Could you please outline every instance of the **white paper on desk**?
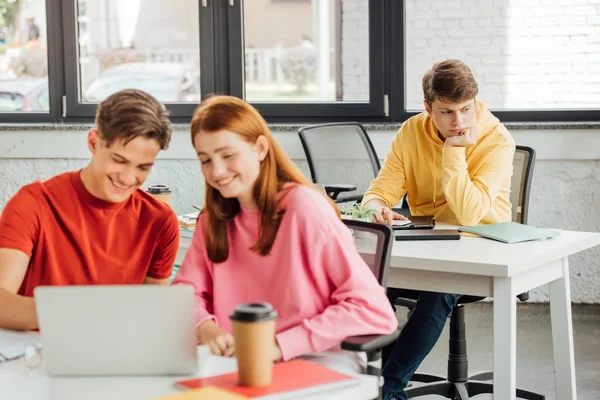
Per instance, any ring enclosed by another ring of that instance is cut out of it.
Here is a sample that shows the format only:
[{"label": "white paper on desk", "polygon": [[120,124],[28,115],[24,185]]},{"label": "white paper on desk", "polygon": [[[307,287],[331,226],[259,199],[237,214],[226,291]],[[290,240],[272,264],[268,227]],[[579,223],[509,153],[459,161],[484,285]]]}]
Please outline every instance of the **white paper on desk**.
[{"label": "white paper on desk", "polygon": [[412,222],[411,221],[407,219],[408,220],[393,220],[392,226],[401,226],[408,225]]},{"label": "white paper on desk", "polygon": [[39,332],[29,331],[18,331],[8,330],[0,328],[0,353],[9,358],[17,357],[23,354],[27,346],[33,345],[41,349],[42,347],[41,340],[41,336]]}]

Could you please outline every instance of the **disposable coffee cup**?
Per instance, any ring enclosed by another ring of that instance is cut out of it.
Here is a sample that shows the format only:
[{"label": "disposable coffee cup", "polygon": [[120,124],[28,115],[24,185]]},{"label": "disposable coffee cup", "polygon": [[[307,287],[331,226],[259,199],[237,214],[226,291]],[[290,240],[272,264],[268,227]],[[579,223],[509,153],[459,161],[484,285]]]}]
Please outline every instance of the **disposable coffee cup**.
[{"label": "disposable coffee cup", "polygon": [[157,199],[169,205],[170,205],[170,201],[172,190],[166,185],[158,184],[148,186],[147,192]]},{"label": "disposable coffee cup", "polygon": [[233,329],[233,336],[235,340],[235,351],[238,367],[239,385],[257,387],[270,385],[272,379],[273,357],[273,351],[275,343],[275,327],[277,314],[269,303],[248,303],[238,305],[230,315]]}]

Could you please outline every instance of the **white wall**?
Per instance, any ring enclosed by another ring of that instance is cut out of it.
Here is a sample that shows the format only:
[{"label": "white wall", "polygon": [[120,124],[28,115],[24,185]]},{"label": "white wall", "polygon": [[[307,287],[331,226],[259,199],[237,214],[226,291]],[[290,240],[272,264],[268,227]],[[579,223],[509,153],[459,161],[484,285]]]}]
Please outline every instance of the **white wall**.
[{"label": "white wall", "polygon": [[[568,230],[600,231],[600,194],[600,130],[511,130],[517,143],[531,146],[538,151],[530,203],[529,223],[545,227],[557,227]],[[5,203],[21,186],[38,179],[45,179],[62,172],[83,167],[88,157],[88,152],[85,143],[87,131],[0,131],[0,210]],[[162,153],[147,182],[168,184],[174,188],[173,207],[178,213],[193,211],[192,205],[201,205],[203,201],[204,185],[197,160],[190,144],[187,130],[177,130],[175,134],[170,149]],[[571,272],[572,298],[574,302],[600,303],[600,276],[598,272],[600,249],[596,248],[574,256],[571,260]],[[289,156],[308,174],[307,165],[295,131],[285,132],[276,132],[275,136]],[[370,135],[380,157],[384,157],[395,135],[395,131],[371,131]],[[548,301],[547,286],[531,292],[532,301]]]},{"label": "white wall", "polygon": [[341,36],[342,42],[342,76],[343,100],[348,101],[369,101],[369,30],[369,10],[368,1],[362,0],[344,0],[341,2],[342,22],[342,32]]}]

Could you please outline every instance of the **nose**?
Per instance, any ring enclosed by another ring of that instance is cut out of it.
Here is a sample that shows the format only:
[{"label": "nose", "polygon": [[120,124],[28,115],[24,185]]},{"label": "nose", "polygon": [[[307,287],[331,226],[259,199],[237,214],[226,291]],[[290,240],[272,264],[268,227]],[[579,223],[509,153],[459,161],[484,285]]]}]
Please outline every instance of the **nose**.
[{"label": "nose", "polygon": [[452,123],[454,124],[452,125],[459,127],[457,128],[462,128],[463,123],[463,119],[461,113],[456,113]]},{"label": "nose", "polygon": [[134,168],[127,168],[126,170],[122,172],[119,176],[119,180],[120,179],[122,184],[129,186],[131,186],[135,184],[137,179]]},{"label": "nose", "polygon": [[216,159],[212,161],[211,166],[211,174],[213,178],[217,179],[224,175],[226,171],[226,169],[225,164],[221,161]]}]

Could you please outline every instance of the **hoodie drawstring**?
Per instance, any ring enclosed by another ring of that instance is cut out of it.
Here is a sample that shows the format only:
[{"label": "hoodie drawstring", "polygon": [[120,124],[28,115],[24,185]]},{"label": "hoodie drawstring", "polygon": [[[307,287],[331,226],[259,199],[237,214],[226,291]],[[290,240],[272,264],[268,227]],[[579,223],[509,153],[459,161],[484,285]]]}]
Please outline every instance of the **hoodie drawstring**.
[{"label": "hoodie drawstring", "polygon": [[433,177],[433,202],[434,210],[436,207],[436,186],[437,188],[436,179],[437,159],[437,149],[434,149],[434,168],[432,169]]}]

